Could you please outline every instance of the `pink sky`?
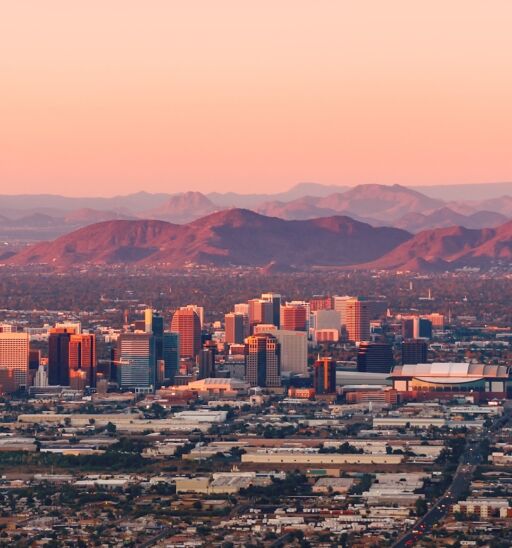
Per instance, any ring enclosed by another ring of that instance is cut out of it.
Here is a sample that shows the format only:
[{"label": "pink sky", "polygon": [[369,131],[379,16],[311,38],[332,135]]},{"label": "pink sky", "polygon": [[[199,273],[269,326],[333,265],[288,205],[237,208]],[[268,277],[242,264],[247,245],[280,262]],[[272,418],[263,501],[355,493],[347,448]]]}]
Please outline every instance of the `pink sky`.
[{"label": "pink sky", "polygon": [[431,0],[423,2],[408,0],[258,0],[185,0],[21,0],[1,3],[0,14],[0,193],[46,192],[73,195],[109,195],[139,191],[279,191],[303,180],[334,184],[384,183],[427,184],[512,180],[512,2],[508,0]]}]

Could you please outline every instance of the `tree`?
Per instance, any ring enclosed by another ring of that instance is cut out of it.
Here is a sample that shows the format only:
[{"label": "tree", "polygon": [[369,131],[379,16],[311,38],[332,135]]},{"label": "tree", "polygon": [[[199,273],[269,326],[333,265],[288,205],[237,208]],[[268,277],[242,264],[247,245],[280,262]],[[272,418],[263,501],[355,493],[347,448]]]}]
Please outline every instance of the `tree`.
[{"label": "tree", "polygon": [[423,516],[428,510],[428,506],[426,502],[423,498],[418,498],[416,501],[415,506],[416,514],[419,516]]},{"label": "tree", "polygon": [[161,405],[159,403],[155,402],[156,403],[153,403],[150,409],[154,417],[158,419],[164,418],[166,416],[166,412],[165,408]]},{"label": "tree", "polygon": [[106,430],[108,433],[112,435],[116,433],[117,429],[116,425],[111,422],[107,422],[109,423],[106,426]]}]

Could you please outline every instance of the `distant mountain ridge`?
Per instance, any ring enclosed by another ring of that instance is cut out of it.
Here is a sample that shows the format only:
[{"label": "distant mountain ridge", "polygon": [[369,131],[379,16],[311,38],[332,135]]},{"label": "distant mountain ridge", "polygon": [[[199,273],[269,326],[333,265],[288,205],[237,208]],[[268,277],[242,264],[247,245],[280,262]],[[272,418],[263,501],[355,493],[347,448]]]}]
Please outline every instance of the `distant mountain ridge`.
[{"label": "distant mountain ridge", "polygon": [[468,229],[460,226],[428,230],[421,232],[375,261],[364,265],[359,265],[359,268],[371,269],[425,271],[442,271],[467,266],[485,267],[491,264],[499,262],[512,265],[512,220],[496,228]]},{"label": "distant mountain ridge", "polygon": [[178,225],[156,220],[109,221],[88,226],[61,237],[52,242],[44,242],[30,246],[8,261],[11,265],[45,264],[62,267],[90,264],[158,264],[173,268],[181,268],[190,263],[223,266],[250,266],[263,267],[273,262],[304,269],[314,265],[346,265],[373,260],[410,238],[411,234],[399,229],[382,227],[378,228],[343,217],[322,218],[306,221],[289,221],[260,215],[249,210],[232,209],[214,213],[186,225]]},{"label": "distant mountain ridge", "polygon": [[425,196],[411,189],[397,185],[386,186],[382,185],[360,185],[341,193],[337,193],[323,197],[304,197],[287,203],[273,202],[267,202],[257,209],[261,214],[272,214],[284,218],[312,218],[322,212],[329,214],[343,213],[369,219],[370,222],[391,222],[408,213],[430,211],[443,206],[443,202]]},{"label": "distant mountain ridge", "polygon": [[172,197],[159,207],[148,211],[143,214],[147,219],[154,219],[163,220],[175,223],[186,223],[203,216],[207,215],[220,209],[219,207],[203,194],[199,192],[187,192]]},{"label": "distant mountain ridge", "polygon": [[454,226],[462,226],[466,228],[492,228],[504,223],[508,220],[508,217],[499,213],[491,211],[479,211],[466,215],[457,212],[447,207],[443,207],[426,215],[419,212],[408,213],[393,223],[393,226],[407,230],[414,233],[433,228],[442,228]]},{"label": "distant mountain ridge", "polygon": [[[382,185],[374,184],[342,187],[312,183],[302,183],[285,192],[271,195],[261,194],[212,193],[188,192],[173,194],[152,194],[143,192],[135,194],[110,198],[70,198],[59,196],[0,196],[0,238],[33,241],[55,238],[73,229],[105,220],[127,219],[152,219],[185,224],[209,214],[242,205],[261,214],[288,220],[304,220],[341,215],[376,226],[390,226],[416,233],[422,230],[458,225],[468,228],[492,228],[512,218],[512,196],[490,197],[480,201],[470,200],[465,195],[458,201],[445,201],[420,193],[416,189],[398,185]],[[495,187],[501,190],[507,188],[505,183]]]},{"label": "distant mountain ridge", "polygon": [[32,245],[5,261],[9,265],[43,264],[61,268],[90,265],[147,265],[178,269],[193,265],[228,267],[258,267],[265,271],[288,271],[309,269],[315,267],[335,267],[382,270],[442,271],[467,266],[487,267],[495,264],[512,265],[512,220],[495,228],[469,229],[459,226],[427,230],[415,235],[401,229],[386,227],[375,227],[344,216],[323,217],[309,220],[287,220],[266,216],[247,210],[235,208],[214,213],[189,223],[179,225],[157,220],[126,220],[106,221],[82,228],[49,242]]}]

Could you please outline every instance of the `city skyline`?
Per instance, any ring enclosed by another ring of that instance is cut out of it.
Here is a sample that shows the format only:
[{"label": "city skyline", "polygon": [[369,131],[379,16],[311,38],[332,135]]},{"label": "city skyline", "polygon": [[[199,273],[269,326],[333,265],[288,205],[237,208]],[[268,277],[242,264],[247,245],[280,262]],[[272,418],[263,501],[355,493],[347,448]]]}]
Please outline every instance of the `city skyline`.
[{"label": "city skyline", "polygon": [[28,0],[0,7],[0,183],[0,542],[1,546],[282,547],[454,548],[463,545],[512,546],[512,113],[512,2],[472,0],[422,3],[402,0],[240,2],[235,0],[177,2]]},{"label": "city skyline", "polygon": [[149,192],[283,190],[303,180],[326,184],[397,183],[407,185],[510,181],[512,169],[509,147],[512,124],[512,109],[508,100],[512,91],[512,38],[508,30],[512,7],[509,2],[468,2],[434,3],[421,7],[404,1],[345,3],[284,2],[250,6],[231,1],[179,4],[157,1],[149,8],[140,1],[76,4],[56,0],[5,5],[0,30],[0,47],[8,53],[0,62],[4,80],[1,92],[0,173],[6,192],[105,196],[145,190]]}]

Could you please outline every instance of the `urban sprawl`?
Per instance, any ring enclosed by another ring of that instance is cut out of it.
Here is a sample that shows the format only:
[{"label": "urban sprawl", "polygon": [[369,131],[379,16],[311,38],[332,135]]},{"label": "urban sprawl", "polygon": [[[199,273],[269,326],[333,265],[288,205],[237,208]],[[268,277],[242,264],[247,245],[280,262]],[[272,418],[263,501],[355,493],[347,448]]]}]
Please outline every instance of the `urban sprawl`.
[{"label": "urban sprawl", "polygon": [[[0,546],[278,547],[283,546],[510,546],[512,542],[512,441],[510,364],[511,328],[503,322],[480,322],[478,309],[464,313],[449,310],[429,288],[415,295],[415,281],[403,280],[410,308],[391,307],[386,296],[310,295],[294,301],[272,291],[230,306],[231,310],[216,317],[200,302],[159,309],[147,302],[103,300],[94,314],[87,310],[62,311],[2,310],[0,328]],[[460,304],[467,311],[472,306],[466,297]],[[109,323],[114,311],[121,320]]]}]

